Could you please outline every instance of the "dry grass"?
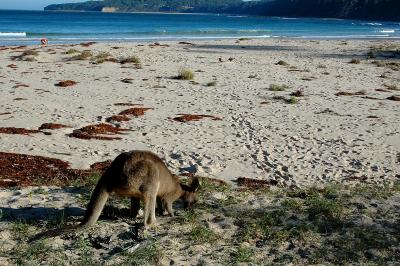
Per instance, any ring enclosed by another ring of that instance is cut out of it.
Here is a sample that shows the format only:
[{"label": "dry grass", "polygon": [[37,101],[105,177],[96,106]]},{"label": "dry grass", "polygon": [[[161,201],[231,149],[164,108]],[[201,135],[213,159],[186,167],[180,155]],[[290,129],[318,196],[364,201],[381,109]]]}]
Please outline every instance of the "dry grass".
[{"label": "dry grass", "polygon": [[39,55],[39,52],[35,50],[31,49],[32,50],[26,50],[19,55],[17,56],[11,56],[12,60],[19,60],[26,61],[30,62],[37,61],[35,57]]},{"label": "dry grass", "polygon": [[288,89],[289,87],[289,86],[282,84],[284,85],[271,84],[268,89],[270,91],[284,91]]},{"label": "dry grass", "polygon": [[141,60],[136,56],[128,56],[130,57],[125,57],[120,59],[119,62],[121,64],[141,64]]},{"label": "dry grass", "polygon": [[97,64],[101,64],[105,62],[112,62],[117,63],[118,61],[117,59],[113,58],[111,53],[107,52],[101,52],[96,55],[92,57],[93,62]]},{"label": "dry grass", "polygon": [[183,68],[179,70],[178,73],[177,79],[184,80],[193,80],[195,76],[194,72],[192,70]]},{"label": "dry grass", "polygon": [[361,62],[361,60],[359,59],[354,59],[354,58],[350,60],[349,63],[352,64],[360,64]]},{"label": "dry grass", "polygon": [[83,51],[77,55],[74,56],[69,58],[68,60],[71,61],[88,60],[92,58],[93,56],[93,55],[92,51],[88,50],[85,50]]},{"label": "dry grass", "polygon": [[34,50],[28,50],[24,51],[21,55],[22,56],[35,56],[39,55],[39,52]]},{"label": "dry grass", "polygon": [[107,58],[112,56],[111,53],[107,52],[101,52],[97,54],[94,58],[96,59]]},{"label": "dry grass", "polygon": [[68,50],[64,53],[70,55],[71,54],[75,54],[80,52],[76,49],[75,49],[72,48]]}]

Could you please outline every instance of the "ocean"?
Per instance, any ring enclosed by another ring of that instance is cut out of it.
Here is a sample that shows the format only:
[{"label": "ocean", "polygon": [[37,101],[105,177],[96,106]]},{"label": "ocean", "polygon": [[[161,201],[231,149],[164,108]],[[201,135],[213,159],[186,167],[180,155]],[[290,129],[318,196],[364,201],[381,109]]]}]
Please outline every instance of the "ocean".
[{"label": "ocean", "polygon": [[33,11],[18,11],[0,10],[0,45],[22,45],[37,44],[41,38],[48,38],[50,43],[74,43],[86,41],[109,42],[168,40],[220,39],[229,38],[280,38],[331,39],[400,39],[400,22],[383,22],[331,19],[242,16],[220,14],[175,14],[153,13],[120,13]]}]

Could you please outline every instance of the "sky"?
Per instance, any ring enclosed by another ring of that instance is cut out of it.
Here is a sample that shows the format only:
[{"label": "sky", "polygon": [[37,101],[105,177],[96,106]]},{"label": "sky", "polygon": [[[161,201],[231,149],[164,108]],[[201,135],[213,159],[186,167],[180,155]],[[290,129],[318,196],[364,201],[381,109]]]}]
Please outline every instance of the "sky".
[{"label": "sky", "polygon": [[68,3],[77,2],[83,2],[87,0],[0,0],[0,9],[8,9],[29,10],[43,10],[44,7],[50,4]]}]

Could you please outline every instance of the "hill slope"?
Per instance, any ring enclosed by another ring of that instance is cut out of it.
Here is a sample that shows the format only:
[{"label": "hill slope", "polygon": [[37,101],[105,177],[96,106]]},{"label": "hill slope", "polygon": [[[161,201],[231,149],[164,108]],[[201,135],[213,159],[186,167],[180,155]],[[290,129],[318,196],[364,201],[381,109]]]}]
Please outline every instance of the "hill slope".
[{"label": "hill slope", "polygon": [[320,17],[343,18],[359,19],[380,20],[389,20],[400,21],[400,0],[316,0],[278,0],[268,3],[260,3],[262,7],[258,9],[261,15],[280,16],[305,17]]},{"label": "hill slope", "polygon": [[321,17],[376,20],[387,20],[400,21],[400,0],[274,0],[252,1],[244,2],[241,0],[222,0],[218,1],[204,0],[185,0],[181,1],[175,0],[105,0],[103,1],[90,1],[81,3],[48,5],[44,10],[68,10],[91,11],[101,11],[106,7],[113,7],[120,12],[139,12],[143,11],[160,12],[193,12],[216,13],[247,14],[271,16],[306,17]]},{"label": "hill slope", "polygon": [[106,7],[114,7],[121,12],[143,12],[147,11],[152,12],[209,12],[211,13],[216,12],[231,12],[235,8],[241,6],[242,2],[241,0],[222,0],[218,1],[202,0],[185,0],[181,1],[175,0],[105,0],[103,1],[91,1],[73,4],[55,4],[45,7],[45,10],[73,10],[96,11],[100,11]]}]

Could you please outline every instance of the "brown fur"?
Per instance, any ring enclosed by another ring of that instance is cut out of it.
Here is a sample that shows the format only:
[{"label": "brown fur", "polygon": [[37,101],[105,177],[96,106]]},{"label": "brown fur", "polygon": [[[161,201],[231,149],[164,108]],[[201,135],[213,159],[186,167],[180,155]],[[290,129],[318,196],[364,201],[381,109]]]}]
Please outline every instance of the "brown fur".
[{"label": "brown fur", "polygon": [[195,191],[199,184],[197,179],[192,182],[191,186],[181,184],[179,178],[171,173],[161,159],[156,155],[150,152],[144,151],[132,151],[120,154],[112,163],[99,181],[94,191],[88,206],[82,225],[89,226],[93,224],[97,221],[106,202],[110,194],[114,193],[119,196],[126,196],[131,197],[131,213],[132,217],[136,217],[139,209],[141,199],[144,203],[144,223],[146,226],[155,222],[155,215],[156,203],[162,212],[165,208],[170,215],[174,216],[172,206],[173,202],[180,198],[183,200],[185,208],[190,208],[193,203],[197,201]]}]

